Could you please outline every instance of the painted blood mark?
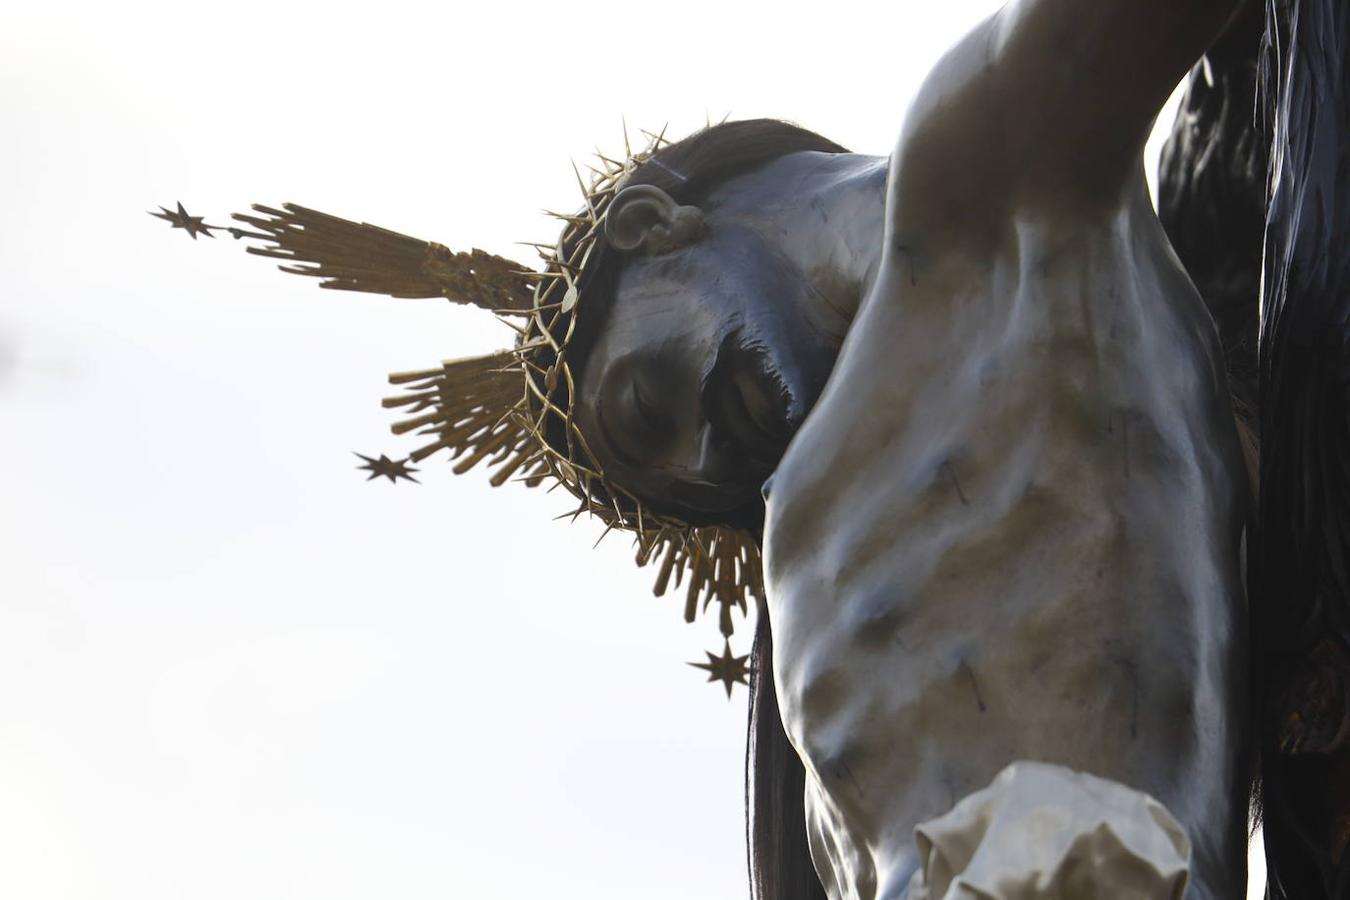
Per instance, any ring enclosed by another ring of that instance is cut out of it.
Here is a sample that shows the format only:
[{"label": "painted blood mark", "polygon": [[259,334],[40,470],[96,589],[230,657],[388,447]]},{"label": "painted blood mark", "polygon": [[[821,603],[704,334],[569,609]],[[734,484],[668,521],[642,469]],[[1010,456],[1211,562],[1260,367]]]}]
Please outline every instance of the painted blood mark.
[{"label": "painted blood mark", "polygon": [[848,764],[840,762],[836,768],[836,778],[845,777],[849,780],[860,799],[865,798],[865,793]]},{"label": "painted blood mark", "polygon": [[[1129,454],[1128,421],[1129,412],[1124,410],[1119,412],[1120,434],[1122,453],[1123,473],[1125,478],[1129,479],[1131,474]],[[1108,434],[1114,434],[1116,430],[1115,425],[1115,414],[1108,416],[1107,427]]]},{"label": "painted blood mark", "polygon": [[1134,662],[1128,659],[1122,659],[1117,661],[1123,670],[1131,691],[1131,716],[1130,733],[1131,739],[1138,739],[1139,694],[1139,686],[1138,675]]},{"label": "painted blood mark", "polygon": [[950,460],[943,462],[941,467],[946,471],[950,479],[960,501],[963,506],[969,506],[969,502],[963,490],[955,469]]},{"label": "painted blood mark", "polygon": [[976,700],[978,708],[981,713],[985,712],[987,708],[981,694],[973,669],[968,662],[963,661],[960,666],[966,673]]},{"label": "painted blood mark", "polygon": [[1130,461],[1129,454],[1128,421],[1127,414],[1122,413],[1121,424],[1121,434],[1123,455],[1124,477],[1130,479]]}]

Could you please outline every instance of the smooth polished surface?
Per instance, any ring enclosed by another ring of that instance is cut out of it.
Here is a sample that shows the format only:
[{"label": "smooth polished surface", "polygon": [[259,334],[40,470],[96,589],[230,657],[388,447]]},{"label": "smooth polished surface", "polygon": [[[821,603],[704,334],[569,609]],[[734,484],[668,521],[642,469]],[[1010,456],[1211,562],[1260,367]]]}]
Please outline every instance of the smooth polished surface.
[{"label": "smooth polished surface", "polygon": [[[1216,28],[1214,21],[1179,22],[1160,4],[1087,3],[1097,23],[1054,0],[1012,5],[947,56],[919,96],[892,162],[882,274],[854,322],[828,386],[777,470],[765,530],[768,593],[774,631],[774,671],[785,728],[807,767],[807,810],[813,857],[830,897],[857,900],[903,897],[919,862],[911,837],[914,827],[986,784],[1013,758],[1053,762],[1127,784],[1158,798],[1183,824],[1195,847],[1190,897],[1228,898],[1241,893],[1246,812],[1242,788],[1245,613],[1240,567],[1243,472],[1215,327],[1168,245],[1145,193],[1137,155],[1153,111]],[[1134,42],[1153,29],[1172,36],[1148,67],[1122,72]],[[1216,5],[1187,7],[1191,16],[1226,14]]]}]

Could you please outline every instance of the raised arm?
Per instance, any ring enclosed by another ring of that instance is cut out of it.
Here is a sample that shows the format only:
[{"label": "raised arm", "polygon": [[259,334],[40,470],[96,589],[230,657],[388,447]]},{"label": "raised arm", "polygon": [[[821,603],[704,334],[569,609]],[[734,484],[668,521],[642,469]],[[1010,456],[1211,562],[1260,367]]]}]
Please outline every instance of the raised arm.
[{"label": "raised arm", "polygon": [[[1241,0],[1012,0],[951,50],[930,74],[908,115],[897,155],[897,170],[911,194],[907,201],[937,200],[937,207],[960,213],[1008,198],[1016,203],[1075,202],[1115,197],[1136,166],[1156,114],[1182,76],[1223,29]],[[955,195],[939,201],[932,193],[955,186]]]}]

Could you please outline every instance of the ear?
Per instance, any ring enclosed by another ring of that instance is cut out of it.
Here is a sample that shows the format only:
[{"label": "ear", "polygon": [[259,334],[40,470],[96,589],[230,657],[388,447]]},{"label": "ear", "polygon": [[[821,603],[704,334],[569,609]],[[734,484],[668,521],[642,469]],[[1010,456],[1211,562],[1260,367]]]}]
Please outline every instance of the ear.
[{"label": "ear", "polygon": [[702,213],[696,206],[680,206],[663,189],[650,185],[632,185],[621,190],[610,203],[605,217],[604,234],[611,247],[622,252],[637,252],[649,256],[661,255],[695,242],[707,231]]}]

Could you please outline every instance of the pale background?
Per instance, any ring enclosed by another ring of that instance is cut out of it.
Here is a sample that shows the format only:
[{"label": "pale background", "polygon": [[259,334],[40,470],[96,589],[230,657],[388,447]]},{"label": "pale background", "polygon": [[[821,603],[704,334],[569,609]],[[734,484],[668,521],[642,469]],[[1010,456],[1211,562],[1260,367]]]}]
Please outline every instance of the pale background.
[{"label": "pale background", "polygon": [[[530,258],[514,241],[554,239],[555,227],[538,212],[578,205],[569,159],[621,148],[621,122],[683,134],[711,115],[788,117],[863,152],[888,153],[908,99],[937,55],[996,3],[518,3],[242,3],[32,3],[6,8],[0,28],[0,808],[0,897],[22,900],[746,897],[743,828],[744,689],[730,701],[684,663],[719,645],[713,620],[683,626],[679,597],[655,600],[620,536],[591,551],[599,526],[553,522],[567,498],[425,466],[421,485],[364,483],[349,450],[404,455],[414,444],[387,434],[384,374],[505,346],[510,334],[485,314],[438,303],[325,292],[245,255],[228,237],[193,242],[144,211],[179,201],[216,224],[248,203],[294,201],[460,247]],[[734,646],[748,652],[749,623]]]}]

